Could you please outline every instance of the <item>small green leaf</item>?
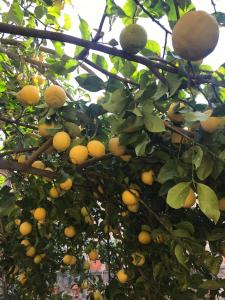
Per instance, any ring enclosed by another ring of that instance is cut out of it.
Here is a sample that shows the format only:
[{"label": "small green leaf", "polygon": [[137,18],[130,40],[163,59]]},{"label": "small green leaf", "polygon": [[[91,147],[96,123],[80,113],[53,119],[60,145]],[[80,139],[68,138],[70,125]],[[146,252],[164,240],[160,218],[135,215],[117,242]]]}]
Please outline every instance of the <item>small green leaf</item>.
[{"label": "small green leaf", "polygon": [[199,287],[199,288],[209,290],[217,290],[223,288],[225,288],[225,281],[224,279],[222,280],[207,280],[202,283]]},{"label": "small green leaf", "polygon": [[145,153],[146,148],[149,143],[149,140],[145,139],[147,140],[144,140],[135,147],[135,152],[137,156],[143,156]]},{"label": "small green leaf", "polygon": [[161,48],[160,46],[156,41],[152,40],[148,40],[146,45],[144,49],[141,52],[141,54],[147,57],[153,55],[155,55],[160,56],[161,54]]},{"label": "small green leaf", "polygon": [[123,90],[125,89],[119,89],[112,93],[110,99],[107,103],[106,103],[102,105],[103,108],[108,111],[114,113],[121,113],[124,109],[128,103],[129,99],[127,96],[125,91]]},{"label": "small green leaf", "polygon": [[70,15],[66,14],[64,14],[64,23],[63,27],[65,30],[69,30],[70,29],[72,25],[72,21]]},{"label": "small green leaf", "polygon": [[197,184],[197,188],[198,196],[199,206],[201,210],[208,218],[213,220],[216,224],[219,219],[220,217],[219,205],[218,207],[218,201],[217,197],[215,193],[209,186],[199,183]]},{"label": "small green leaf", "polygon": [[173,208],[178,209],[182,207],[183,207],[185,201],[190,191],[190,182],[182,182],[180,183],[179,183],[169,190],[166,201],[167,201],[167,204]]},{"label": "small green leaf", "polygon": [[176,245],[174,252],[177,259],[180,264],[186,268],[187,268],[186,264],[188,261],[188,257],[184,254],[184,250],[182,246],[178,244],[179,245]]},{"label": "small green leaf", "polygon": [[171,73],[167,73],[169,74],[166,77],[167,83],[168,81],[169,89],[169,96],[173,96],[176,92],[180,86],[182,82],[182,78],[179,75]]},{"label": "small green leaf", "polygon": [[95,75],[89,74],[84,74],[80,75],[75,78],[79,85],[83,88],[87,90],[92,92],[96,92],[102,90],[105,86],[104,82],[100,78]]},{"label": "small green leaf", "polygon": [[83,19],[79,16],[80,23],[79,27],[81,34],[82,38],[86,40],[90,40],[91,35],[88,23]]},{"label": "small green leaf", "polygon": [[165,126],[163,120],[159,118],[160,117],[148,113],[144,115],[144,123],[147,130],[151,132],[161,132],[165,131]]},{"label": "small green leaf", "polygon": [[55,48],[56,53],[61,57],[64,55],[64,51],[63,47],[64,47],[63,43],[56,41],[57,42],[53,42],[53,44]]},{"label": "small green leaf", "polygon": [[43,6],[39,5],[41,6],[36,6],[34,10],[34,12],[37,18],[40,19],[47,13],[47,9]]},{"label": "small green leaf", "polygon": [[188,112],[184,114],[183,115],[185,119],[185,121],[190,122],[203,121],[207,119],[208,117],[209,116],[205,113],[202,113],[197,111],[195,112]]},{"label": "small green leaf", "polygon": [[178,177],[179,175],[176,168],[173,166],[176,166],[176,161],[171,159],[167,161],[161,168],[158,175],[157,180],[159,183],[163,184],[167,181],[174,178],[174,177]]},{"label": "small green leaf", "polygon": [[20,6],[18,2],[18,0],[14,0],[11,6],[7,16],[9,21],[10,21],[19,25],[21,25],[22,24],[24,15],[22,10],[21,10]]},{"label": "small green leaf", "polygon": [[103,69],[107,70],[108,68],[108,64],[106,60],[103,56],[93,53],[92,56],[92,61],[99,66],[101,66]]}]

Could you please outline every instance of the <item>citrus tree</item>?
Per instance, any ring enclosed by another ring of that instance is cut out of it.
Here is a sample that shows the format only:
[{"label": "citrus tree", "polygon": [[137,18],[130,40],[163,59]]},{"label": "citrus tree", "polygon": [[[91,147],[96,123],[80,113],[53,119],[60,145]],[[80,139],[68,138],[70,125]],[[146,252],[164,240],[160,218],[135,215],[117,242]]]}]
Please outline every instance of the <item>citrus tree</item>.
[{"label": "citrus tree", "polygon": [[[207,294],[212,299],[224,294],[225,281],[217,277],[225,251],[225,190],[224,186],[225,138],[225,65],[221,65],[217,70],[201,61],[216,48],[219,35],[219,27],[225,25],[225,14],[217,11],[216,4],[212,1],[213,16],[203,11],[196,11],[192,1],[149,1],[128,0],[122,5],[119,1],[107,0],[98,29],[90,28],[88,20],[84,20],[76,9],[76,4],[69,0],[5,0],[1,2],[0,91],[0,116],[3,144],[0,154],[0,168],[4,170],[5,177],[1,177],[0,208],[1,224],[1,271],[4,275],[5,299],[62,299],[52,294],[57,271],[68,271],[72,274],[80,274],[80,286],[93,290],[92,299],[203,299]],[[99,258],[107,266],[109,281],[106,287],[100,278],[90,278],[89,264]],[[143,18],[155,23],[166,36],[160,46],[139,23]],[[125,28],[111,40],[105,37],[120,18]],[[78,16],[81,39],[70,34],[74,13]],[[66,54],[68,49],[72,50],[73,55]],[[92,100],[97,98],[95,92],[99,92],[97,102]],[[167,45],[172,40],[173,48]],[[198,101],[200,94],[204,102]]]}]

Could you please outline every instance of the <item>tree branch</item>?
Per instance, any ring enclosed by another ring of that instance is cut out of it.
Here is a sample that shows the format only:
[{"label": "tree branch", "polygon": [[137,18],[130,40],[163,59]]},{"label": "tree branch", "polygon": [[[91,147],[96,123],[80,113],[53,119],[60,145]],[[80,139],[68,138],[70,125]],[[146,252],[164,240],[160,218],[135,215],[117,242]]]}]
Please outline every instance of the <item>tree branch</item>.
[{"label": "tree branch", "polygon": [[175,8],[177,19],[178,21],[180,17],[179,10],[179,6],[177,0],[173,0]]},{"label": "tree branch", "polygon": [[21,126],[35,130],[37,130],[37,128],[35,126],[24,123],[17,120],[8,119],[8,118],[1,116],[0,115],[0,120],[10,124],[14,124],[20,126]]},{"label": "tree branch", "polygon": [[0,153],[0,157],[3,157],[7,155],[15,154],[19,153],[32,152],[38,149],[38,147],[34,147],[30,148],[26,148],[15,150],[5,150],[5,151]]},{"label": "tree branch", "polygon": [[34,152],[33,153],[25,163],[25,164],[29,166],[32,165],[32,164],[38,157],[39,156],[45,151],[52,145],[52,140],[54,139],[50,138],[44,143]]}]

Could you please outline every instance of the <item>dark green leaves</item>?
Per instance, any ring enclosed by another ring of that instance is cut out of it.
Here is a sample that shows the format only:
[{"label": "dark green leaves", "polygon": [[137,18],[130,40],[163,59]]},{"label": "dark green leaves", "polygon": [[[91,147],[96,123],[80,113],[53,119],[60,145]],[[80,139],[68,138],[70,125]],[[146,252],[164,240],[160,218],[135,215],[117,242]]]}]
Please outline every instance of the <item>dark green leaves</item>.
[{"label": "dark green leaves", "polygon": [[13,193],[10,193],[10,187],[6,186],[5,186],[1,189],[0,194],[0,216],[7,216],[14,207],[15,205],[15,201],[16,201],[15,197]]},{"label": "dark green leaves", "polygon": [[214,191],[208,186],[204,184],[199,183],[197,184],[197,188],[198,196],[199,206],[202,212],[210,219],[212,219],[216,224],[220,217],[220,213],[218,205],[218,200],[216,195]]},{"label": "dark green leaves", "polygon": [[104,82],[98,77],[94,75],[88,74],[84,74],[80,75],[75,78],[79,85],[83,88],[87,90],[92,92],[96,92],[102,90],[105,86]]}]

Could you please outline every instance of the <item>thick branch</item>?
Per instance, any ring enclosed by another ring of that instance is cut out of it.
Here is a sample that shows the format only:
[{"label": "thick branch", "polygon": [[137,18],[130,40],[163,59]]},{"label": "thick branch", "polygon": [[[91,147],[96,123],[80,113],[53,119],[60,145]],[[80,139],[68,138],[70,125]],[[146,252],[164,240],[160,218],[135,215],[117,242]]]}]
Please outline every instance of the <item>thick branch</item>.
[{"label": "thick branch", "polygon": [[38,129],[34,126],[21,122],[17,120],[8,119],[8,118],[1,116],[0,115],[0,120],[10,124],[14,124],[20,126],[21,126],[32,129],[36,130]]},{"label": "thick branch", "polygon": [[34,152],[33,153],[25,163],[28,165],[31,165],[38,157],[39,156],[49,148],[52,144],[52,138],[50,138],[44,143]]}]

